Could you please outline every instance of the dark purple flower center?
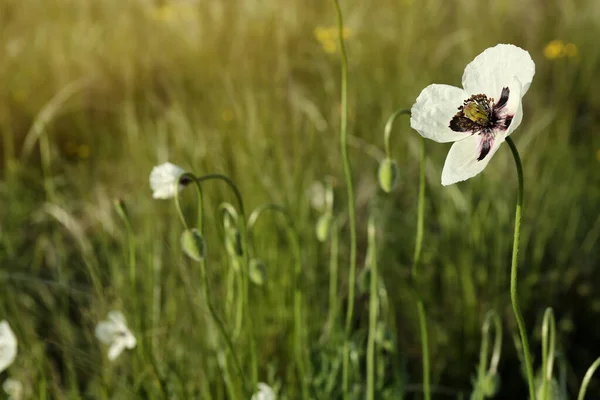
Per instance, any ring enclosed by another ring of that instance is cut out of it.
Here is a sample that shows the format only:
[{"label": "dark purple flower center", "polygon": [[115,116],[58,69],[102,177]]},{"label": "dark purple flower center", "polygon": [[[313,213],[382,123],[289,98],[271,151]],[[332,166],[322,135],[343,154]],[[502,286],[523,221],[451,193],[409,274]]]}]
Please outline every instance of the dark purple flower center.
[{"label": "dark purple flower center", "polygon": [[511,123],[514,116],[507,113],[506,106],[510,92],[509,87],[504,87],[499,100],[496,104],[493,98],[489,98],[483,94],[479,94],[473,95],[465,101],[458,109],[459,110],[449,123],[449,128],[456,132],[467,132],[471,134],[477,134],[481,136],[480,149],[480,153],[477,159],[479,161],[485,158],[490,151],[492,147],[496,132],[499,130],[507,130]]}]

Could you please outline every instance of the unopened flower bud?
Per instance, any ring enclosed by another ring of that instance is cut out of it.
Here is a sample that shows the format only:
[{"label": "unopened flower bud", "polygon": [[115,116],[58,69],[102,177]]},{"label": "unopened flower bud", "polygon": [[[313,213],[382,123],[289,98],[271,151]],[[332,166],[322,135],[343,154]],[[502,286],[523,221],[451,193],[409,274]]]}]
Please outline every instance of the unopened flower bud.
[{"label": "unopened flower bud", "polygon": [[258,286],[262,286],[266,279],[266,268],[265,264],[261,261],[257,259],[251,259],[249,266],[249,276],[252,282]]},{"label": "unopened flower bud", "polygon": [[330,213],[326,213],[321,216],[317,222],[316,229],[316,233],[317,239],[321,242],[325,242],[328,238],[332,223],[333,223],[333,217]]},{"label": "unopened flower bud", "polygon": [[181,236],[181,245],[184,253],[192,259],[196,261],[200,261],[204,259],[205,255],[205,250],[204,241],[199,231],[195,229],[188,229],[183,232]]},{"label": "unopened flower bud", "polygon": [[381,163],[379,169],[378,175],[380,187],[387,193],[389,193],[395,188],[398,175],[398,169],[397,165],[395,161],[389,158],[385,158]]}]

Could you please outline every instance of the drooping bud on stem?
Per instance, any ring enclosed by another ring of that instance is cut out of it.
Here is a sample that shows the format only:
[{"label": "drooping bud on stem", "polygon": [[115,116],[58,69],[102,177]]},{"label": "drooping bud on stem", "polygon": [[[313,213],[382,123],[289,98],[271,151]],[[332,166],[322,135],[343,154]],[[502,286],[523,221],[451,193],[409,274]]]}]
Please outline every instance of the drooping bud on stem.
[{"label": "drooping bud on stem", "polygon": [[257,285],[261,286],[265,283],[266,279],[266,266],[261,260],[257,259],[251,259],[249,266],[249,276],[252,282]]},{"label": "drooping bud on stem", "polygon": [[321,216],[317,222],[316,227],[316,233],[317,239],[321,242],[325,242],[329,235],[333,221],[333,217],[331,213],[327,212]]},{"label": "drooping bud on stem", "polygon": [[379,169],[378,175],[380,187],[387,193],[389,193],[395,188],[398,175],[398,167],[395,161],[391,159],[386,157],[381,163]]},{"label": "drooping bud on stem", "polygon": [[205,256],[205,247],[204,240],[201,234],[198,230],[194,228],[195,229],[188,229],[183,232],[181,236],[181,245],[183,250],[185,254],[195,261],[202,261]]}]

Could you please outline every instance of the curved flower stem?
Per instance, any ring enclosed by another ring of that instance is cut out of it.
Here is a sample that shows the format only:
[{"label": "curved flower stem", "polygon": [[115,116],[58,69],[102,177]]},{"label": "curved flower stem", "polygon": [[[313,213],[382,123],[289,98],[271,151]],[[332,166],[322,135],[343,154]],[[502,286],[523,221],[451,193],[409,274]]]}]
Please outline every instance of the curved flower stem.
[{"label": "curved flower stem", "polygon": [[[238,247],[237,236],[236,239],[236,253],[231,255],[232,267],[228,269],[227,282],[227,286],[226,303],[229,316],[233,315],[234,325],[234,330],[232,336],[232,340],[235,344],[242,328],[243,308],[244,299],[242,295],[235,296],[235,308],[233,305],[233,297],[235,292],[243,292],[244,277],[240,273],[241,268],[240,266],[243,255],[238,251],[242,249]],[[224,218],[229,218],[234,222],[236,226],[239,226],[238,215],[233,205],[226,203],[222,203],[219,207]],[[241,240],[241,236],[238,238]]]},{"label": "curved flower stem", "polygon": [[349,359],[351,328],[354,309],[354,300],[356,277],[357,240],[356,221],[356,214],[352,170],[348,152],[347,113],[348,107],[347,98],[348,65],[343,36],[343,19],[340,6],[338,0],[334,0],[337,17],[338,34],[341,58],[341,106],[340,129],[340,142],[344,173],[347,189],[349,216],[350,242],[349,270],[348,287],[348,304],[345,323],[345,338],[343,350],[343,368],[342,375],[343,395],[346,400],[349,396]]},{"label": "curved flower stem", "polygon": [[295,352],[295,360],[302,388],[303,398],[309,398],[309,393],[307,367],[308,362],[305,359],[305,340],[303,331],[302,302],[302,292],[299,284],[302,273],[302,262],[300,240],[297,232],[293,224],[293,220],[285,208],[276,204],[269,203],[257,207],[251,214],[248,220],[248,233],[250,238],[252,238],[252,229],[262,213],[266,211],[272,211],[281,214],[286,220],[285,228],[288,235],[288,239],[292,245],[295,262],[293,278],[294,294],[293,306],[294,310]]},{"label": "curved flower stem", "polygon": [[528,382],[530,399],[535,399],[535,384],[531,357],[525,324],[518,300],[517,285],[518,261],[518,255],[520,235],[520,230],[521,216],[523,204],[523,191],[524,189],[522,163],[517,149],[511,137],[507,135],[506,140],[510,148],[515,161],[518,178],[518,187],[513,246],[511,268],[510,291],[512,306],[517,322],[519,330],[523,352]]},{"label": "curved flower stem", "polygon": [[[209,180],[217,179],[225,182],[233,192],[236,198],[238,204],[240,216],[239,221],[239,230],[241,235],[243,254],[242,258],[244,275],[243,288],[244,304],[249,308],[250,301],[249,294],[249,268],[248,245],[248,239],[246,227],[246,217],[243,200],[240,192],[234,182],[227,176],[220,174],[208,174],[195,179],[198,183]],[[251,315],[247,315],[247,319],[249,323],[250,357],[251,357],[252,387],[255,388],[258,381],[258,368],[256,350],[256,344],[254,326],[254,322]]]},{"label": "curved flower stem", "polygon": [[[417,284],[418,280],[418,267],[420,260],[424,228],[424,211],[425,189],[425,169],[426,165],[425,150],[425,139],[421,136],[420,151],[420,170],[419,187],[418,204],[417,227],[415,247],[411,272],[413,283]],[[430,376],[429,354],[427,322],[423,299],[418,295],[417,304],[422,349],[423,369],[423,387],[425,400],[431,400]]]},{"label": "curved flower stem", "polygon": [[578,396],[577,400],[584,400],[587,389],[592,377],[596,370],[600,365],[600,358],[599,358],[595,360],[595,361],[590,367],[587,371],[583,379]]},{"label": "curved flower stem", "polygon": [[[234,193],[240,210],[241,217],[239,221],[243,244],[244,251],[245,281],[245,289],[244,293],[247,301],[248,291],[248,258],[246,249],[247,247],[247,235],[245,227],[245,218],[243,202],[241,195],[237,187],[229,177],[219,174],[210,174],[199,177],[189,173],[185,173],[179,177],[179,182],[192,181],[196,184],[198,196],[198,229],[203,235],[203,198],[200,184],[205,181],[212,180],[221,180],[228,184]],[[249,387],[234,348],[233,343],[216,311],[208,293],[208,280],[206,272],[206,261],[203,259],[200,263],[201,267],[202,283],[203,292],[209,311],[226,343],[228,350],[231,352],[237,372],[243,384],[244,397],[249,397],[251,391]],[[249,315],[250,327],[250,347],[252,367],[252,388],[256,387],[258,372],[257,374],[256,352],[252,319]],[[185,228],[190,229],[182,212],[179,201],[179,190],[175,198],[178,212]]]},{"label": "curved flower stem", "polygon": [[396,118],[401,115],[410,115],[410,109],[399,109],[390,116],[386,122],[384,130],[384,143],[385,153],[388,158],[390,158],[391,148],[390,142],[391,140],[391,133],[393,126],[393,124]]},{"label": "curved flower stem", "polygon": [[370,289],[369,312],[369,327],[367,345],[367,392],[366,396],[367,400],[375,400],[375,338],[377,333],[378,301],[378,277],[377,262],[376,231],[374,218],[371,216],[368,223],[368,250],[367,254],[370,255]]}]

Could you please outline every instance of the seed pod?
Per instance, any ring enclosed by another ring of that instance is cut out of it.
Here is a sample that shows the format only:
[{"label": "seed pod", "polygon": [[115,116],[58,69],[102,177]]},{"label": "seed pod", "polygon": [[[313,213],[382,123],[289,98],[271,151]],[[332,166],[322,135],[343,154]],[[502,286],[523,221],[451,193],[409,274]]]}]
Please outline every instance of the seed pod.
[{"label": "seed pod", "polygon": [[200,261],[204,259],[205,255],[205,248],[204,241],[199,231],[195,229],[189,229],[184,231],[181,236],[181,245],[184,253],[192,259],[196,261]]},{"label": "seed pod", "polygon": [[389,158],[385,158],[380,165],[378,174],[380,187],[387,193],[389,193],[395,188],[398,175],[398,169],[397,165],[395,161]]}]

